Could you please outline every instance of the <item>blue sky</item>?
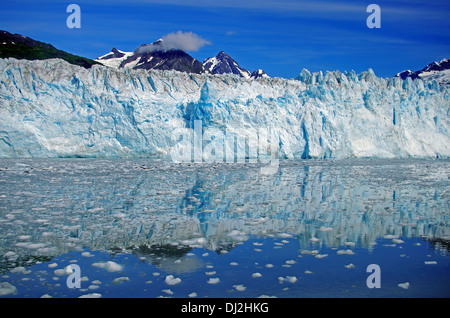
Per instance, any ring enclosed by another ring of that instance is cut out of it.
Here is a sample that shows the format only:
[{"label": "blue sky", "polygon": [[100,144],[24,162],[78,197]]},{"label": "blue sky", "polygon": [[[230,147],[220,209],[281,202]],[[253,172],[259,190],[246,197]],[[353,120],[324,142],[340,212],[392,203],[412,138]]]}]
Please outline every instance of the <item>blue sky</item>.
[{"label": "blue sky", "polygon": [[[134,0],[123,1],[109,0],[96,1],[76,0],[15,0],[4,2],[0,7],[0,29],[21,34],[52,44],[57,48],[85,57],[94,58],[109,52],[112,47],[126,51],[132,51],[142,44],[152,42],[167,34],[179,31],[194,33],[210,43],[197,50],[188,53],[201,61],[216,54],[222,50],[228,53],[243,67],[251,71],[262,67],[270,76],[290,78],[296,77],[304,67],[312,71],[338,70],[359,72],[372,68],[378,76],[389,77],[405,69],[419,70],[432,61],[450,58],[450,0],[409,1],[401,0],[338,1],[326,0],[228,0],[224,1],[208,0]],[[67,14],[66,9],[71,2],[81,7],[81,29],[69,29],[66,25]],[[381,9],[381,29],[368,29],[366,19],[370,14],[365,11],[370,3],[378,4]]]}]

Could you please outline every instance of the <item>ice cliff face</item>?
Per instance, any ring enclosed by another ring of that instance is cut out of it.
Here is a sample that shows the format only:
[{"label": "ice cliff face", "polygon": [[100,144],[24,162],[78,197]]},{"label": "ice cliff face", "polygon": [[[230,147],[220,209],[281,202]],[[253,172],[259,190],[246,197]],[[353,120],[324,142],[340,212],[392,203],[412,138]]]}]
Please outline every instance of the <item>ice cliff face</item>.
[{"label": "ice cliff face", "polygon": [[[280,158],[421,157],[450,157],[449,113],[450,109],[450,89],[433,82],[378,78],[371,70],[359,74],[335,72],[312,73],[304,69],[297,79],[265,78],[249,80],[233,75],[188,74],[174,71],[120,70],[96,65],[88,70],[59,60],[31,61],[11,59],[0,59],[0,158],[79,157],[152,157],[169,158],[182,144],[174,132],[181,130],[192,131],[195,120],[201,120],[204,135],[203,146],[208,143],[207,132],[220,131],[225,136],[238,137],[255,136],[272,147],[258,147],[257,156],[275,151]],[[235,149],[248,147],[237,144]]]}]

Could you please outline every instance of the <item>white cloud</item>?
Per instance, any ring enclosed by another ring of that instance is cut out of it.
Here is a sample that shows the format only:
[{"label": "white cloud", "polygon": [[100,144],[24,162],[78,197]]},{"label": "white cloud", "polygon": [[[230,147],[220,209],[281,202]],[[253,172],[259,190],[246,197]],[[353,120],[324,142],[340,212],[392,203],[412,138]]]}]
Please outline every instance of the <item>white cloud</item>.
[{"label": "white cloud", "polygon": [[158,44],[159,45],[150,44],[139,48],[139,53],[149,52],[157,50],[161,50],[166,51],[170,50],[175,49],[186,51],[197,51],[204,46],[212,43],[204,39],[198,35],[192,32],[187,32],[177,31],[179,32],[170,33],[161,37],[162,43]]}]

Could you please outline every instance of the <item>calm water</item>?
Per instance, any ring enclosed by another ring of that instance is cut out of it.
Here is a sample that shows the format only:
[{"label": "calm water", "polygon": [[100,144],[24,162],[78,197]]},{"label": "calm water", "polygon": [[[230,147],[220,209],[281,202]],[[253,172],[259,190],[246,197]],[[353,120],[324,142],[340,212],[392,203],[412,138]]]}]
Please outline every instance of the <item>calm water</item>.
[{"label": "calm water", "polygon": [[[49,159],[45,160],[0,160],[0,297],[267,297],[450,297],[450,261],[449,254],[450,228],[450,160],[361,160],[281,162],[279,167],[271,173],[262,173],[261,164],[178,164],[162,161],[140,160]],[[67,281],[71,272],[65,269],[72,264],[78,265],[81,278],[80,288],[68,288]],[[378,264],[380,288],[369,288],[365,282],[371,273],[366,271],[369,264]]]}]

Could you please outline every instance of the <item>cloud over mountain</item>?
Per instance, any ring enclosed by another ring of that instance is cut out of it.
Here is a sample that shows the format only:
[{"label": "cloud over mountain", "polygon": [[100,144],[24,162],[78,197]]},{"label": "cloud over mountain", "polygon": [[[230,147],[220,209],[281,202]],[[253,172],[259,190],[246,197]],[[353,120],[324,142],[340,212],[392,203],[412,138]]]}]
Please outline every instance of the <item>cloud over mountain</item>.
[{"label": "cloud over mountain", "polygon": [[212,43],[204,39],[198,35],[192,32],[188,32],[176,31],[163,36],[160,40],[150,44],[141,46],[136,53],[141,54],[148,52],[159,51],[179,50],[191,52],[192,51],[197,51],[204,46]]}]

